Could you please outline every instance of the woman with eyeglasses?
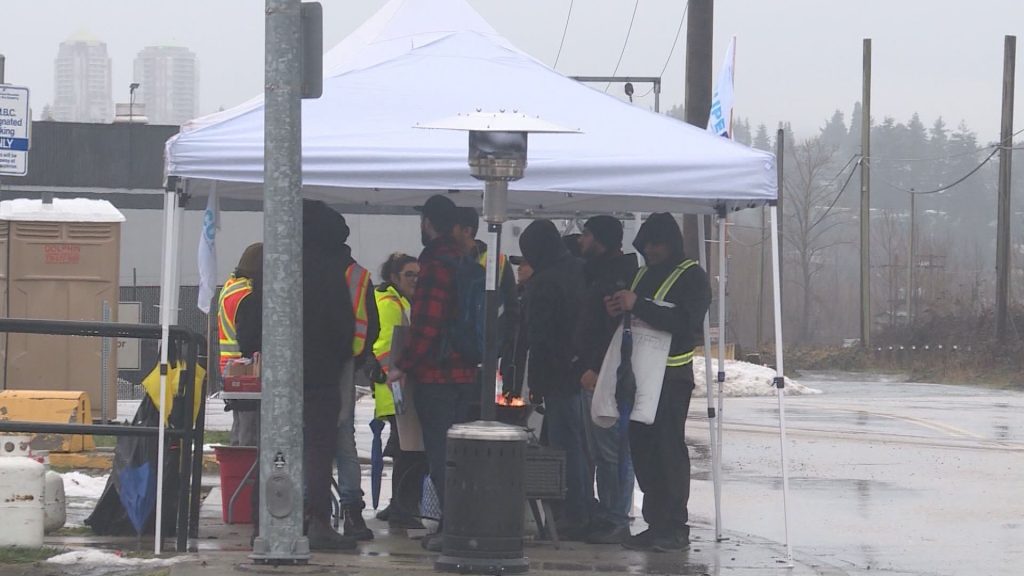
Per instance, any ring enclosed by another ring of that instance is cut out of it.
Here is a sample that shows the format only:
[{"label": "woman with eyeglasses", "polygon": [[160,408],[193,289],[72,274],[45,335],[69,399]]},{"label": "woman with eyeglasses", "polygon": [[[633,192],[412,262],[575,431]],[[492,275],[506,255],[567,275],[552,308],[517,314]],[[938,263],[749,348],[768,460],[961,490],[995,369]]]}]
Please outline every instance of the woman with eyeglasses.
[{"label": "woman with eyeglasses", "polygon": [[415,291],[419,268],[417,258],[401,253],[393,253],[382,266],[381,275],[384,283],[376,289],[375,295],[380,321],[380,333],[373,346],[373,352],[379,366],[374,378],[375,418],[389,421],[390,433],[384,454],[392,457],[393,463],[392,499],[388,507],[377,514],[378,519],[387,521],[392,528],[409,529],[423,528],[422,523],[418,520],[423,478],[426,473],[426,461],[422,452],[401,451],[396,416],[394,397],[387,380],[386,372],[389,365],[394,331],[396,327],[409,325],[410,301]]}]

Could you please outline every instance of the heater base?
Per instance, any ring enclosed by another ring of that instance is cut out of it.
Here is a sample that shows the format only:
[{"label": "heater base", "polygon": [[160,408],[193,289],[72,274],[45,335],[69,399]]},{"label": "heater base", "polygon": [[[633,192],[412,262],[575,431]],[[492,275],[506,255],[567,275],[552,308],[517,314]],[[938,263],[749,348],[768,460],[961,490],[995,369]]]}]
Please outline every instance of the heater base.
[{"label": "heater base", "polygon": [[511,574],[526,574],[529,570],[529,562],[528,558],[502,559],[472,558],[447,555],[441,555],[435,562],[434,566],[436,571],[450,572],[464,574],[484,574],[488,575]]}]

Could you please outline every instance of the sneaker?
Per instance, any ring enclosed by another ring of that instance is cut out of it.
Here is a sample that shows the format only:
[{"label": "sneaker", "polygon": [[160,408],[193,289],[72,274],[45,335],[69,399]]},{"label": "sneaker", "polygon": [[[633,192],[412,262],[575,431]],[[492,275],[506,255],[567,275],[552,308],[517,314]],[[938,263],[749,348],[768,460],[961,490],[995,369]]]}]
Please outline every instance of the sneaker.
[{"label": "sneaker", "polygon": [[421,547],[425,550],[435,553],[441,553],[443,550],[443,534],[439,533],[425,535],[421,542]]},{"label": "sneaker", "polygon": [[626,537],[622,544],[624,548],[632,550],[650,550],[652,549],[657,535],[654,530],[650,528],[638,534]]},{"label": "sneaker", "polygon": [[310,521],[307,535],[309,543],[310,549],[316,551],[328,551],[353,550],[357,547],[357,543],[356,539],[340,534],[332,529],[328,524],[318,520]]},{"label": "sneaker", "polygon": [[366,525],[362,515],[362,505],[358,505],[348,507],[343,511],[344,517],[344,535],[353,538],[358,541],[368,541],[374,539],[374,534]]},{"label": "sneaker", "polygon": [[590,544],[621,544],[630,536],[628,526],[603,525],[589,532],[586,538],[586,542]]},{"label": "sneaker", "polygon": [[653,540],[651,549],[656,552],[678,552],[689,548],[689,543],[688,539],[678,532],[673,530],[657,534]]},{"label": "sneaker", "polygon": [[419,529],[425,529],[425,527],[419,519],[407,514],[390,514],[388,521],[389,528],[394,529],[414,530]]}]

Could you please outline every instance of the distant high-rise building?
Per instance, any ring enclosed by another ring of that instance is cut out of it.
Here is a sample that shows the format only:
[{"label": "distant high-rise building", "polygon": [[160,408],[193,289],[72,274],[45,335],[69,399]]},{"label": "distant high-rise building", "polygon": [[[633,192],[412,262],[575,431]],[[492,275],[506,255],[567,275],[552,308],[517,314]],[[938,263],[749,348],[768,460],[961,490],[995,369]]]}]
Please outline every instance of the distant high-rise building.
[{"label": "distant high-rise building", "polygon": [[61,121],[102,123],[111,121],[113,116],[111,69],[111,61],[107,53],[106,44],[91,37],[80,35],[69,39],[60,44],[58,55],[55,61],[55,97],[52,112],[54,119]]},{"label": "distant high-rise building", "polygon": [[134,62],[134,81],[140,85],[136,94],[136,102],[144,103],[146,115],[152,124],[180,125],[198,116],[198,95],[199,87],[198,62],[195,54],[183,47],[161,46],[150,46],[140,51]]}]

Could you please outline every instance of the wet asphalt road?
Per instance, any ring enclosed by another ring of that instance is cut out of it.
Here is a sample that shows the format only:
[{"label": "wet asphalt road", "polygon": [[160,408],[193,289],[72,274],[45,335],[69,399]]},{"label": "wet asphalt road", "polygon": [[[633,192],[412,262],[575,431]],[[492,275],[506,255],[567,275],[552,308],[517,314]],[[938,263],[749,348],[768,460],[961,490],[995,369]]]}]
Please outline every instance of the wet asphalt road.
[{"label": "wet asphalt road", "polygon": [[[977,575],[1024,575],[1024,393],[955,386],[904,383],[883,378],[864,383],[862,375],[808,374],[798,380],[823,391],[824,395],[787,397],[790,535],[796,554],[815,556],[852,574]],[[785,538],[779,461],[778,404],[775,398],[729,398],[725,406],[723,513],[724,530],[783,542]],[[714,514],[704,399],[694,399],[688,424],[694,473],[690,504],[691,516],[698,523],[713,523]]]}]

